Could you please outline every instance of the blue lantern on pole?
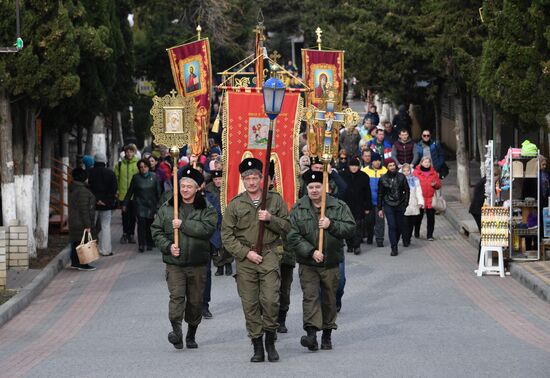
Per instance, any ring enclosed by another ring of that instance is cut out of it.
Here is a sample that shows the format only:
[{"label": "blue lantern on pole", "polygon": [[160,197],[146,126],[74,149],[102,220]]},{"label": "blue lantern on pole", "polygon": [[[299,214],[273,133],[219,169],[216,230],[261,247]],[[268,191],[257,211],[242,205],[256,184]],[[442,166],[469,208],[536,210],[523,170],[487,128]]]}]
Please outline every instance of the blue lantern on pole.
[{"label": "blue lantern on pole", "polygon": [[265,112],[272,121],[277,117],[281,110],[285,94],[286,88],[284,84],[281,80],[272,77],[265,82],[263,88],[263,92],[264,104]]},{"label": "blue lantern on pole", "polygon": [[[285,94],[286,88],[284,84],[281,80],[272,77],[265,82],[263,86],[264,109],[270,120],[268,134],[265,156],[263,178],[264,176],[260,210],[266,210],[267,195],[269,182],[269,168],[271,155],[274,123],[275,119],[280,113]],[[254,251],[261,255],[263,248],[263,242],[265,226],[265,222],[261,221],[258,228],[258,236]]]}]

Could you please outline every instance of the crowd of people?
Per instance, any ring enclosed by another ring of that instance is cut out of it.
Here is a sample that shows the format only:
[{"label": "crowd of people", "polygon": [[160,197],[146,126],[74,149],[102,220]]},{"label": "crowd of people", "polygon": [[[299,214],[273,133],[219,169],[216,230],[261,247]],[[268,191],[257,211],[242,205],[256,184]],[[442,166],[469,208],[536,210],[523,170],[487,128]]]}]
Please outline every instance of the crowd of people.
[{"label": "crowd of people", "polygon": [[[332,349],[332,331],[336,329],[336,317],[342,306],[345,283],[345,252],[360,255],[362,242],[384,248],[386,224],[389,236],[390,256],[397,256],[399,241],[408,248],[412,237],[419,238],[424,213],[427,218],[427,240],[434,240],[435,211],[431,203],[447,171],[441,146],[433,139],[429,130],[424,130],[418,143],[411,139],[411,120],[403,106],[392,122],[378,115],[375,105],[371,107],[360,125],[341,130],[339,158],[328,166],[329,184],[323,188],[323,163],[317,156],[310,156],[305,133],[300,135],[300,156],[299,199],[290,210],[276,189],[266,193],[266,207],[260,207],[262,200],[263,163],[254,157],[241,161],[239,172],[245,190],[230,200],[222,216],[220,199],[224,175],[222,168],[222,148],[212,141],[206,154],[195,156],[182,149],[177,160],[173,159],[166,147],[146,148],[140,152],[133,143],[123,147],[120,160],[110,169],[105,154],[83,157],[81,166],[72,171],[73,180],[69,190],[69,225],[72,244],[71,267],[83,271],[96,269],[88,264],[80,264],[76,250],[84,231],[91,231],[97,236],[101,255],[112,256],[111,219],[114,210],[120,209],[123,229],[120,244],[136,244],[139,253],[158,248],[166,265],[166,279],[169,292],[169,318],[172,327],[167,339],[177,349],[198,347],[195,336],[202,318],[213,318],[209,306],[212,282],[211,265],[216,266],[215,276],[232,276],[235,262],[237,289],[242,302],[247,331],[255,349],[251,362],[264,361],[266,352],[269,361],[277,361],[279,357],[275,347],[277,333],[287,333],[286,316],[290,302],[290,291],[295,264],[299,264],[298,274],[303,294],[303,326],[306,333],[299,342],[311,351],[318,350],[317,332],[322,331],[320,349]],[[260,221],[265,224],[263,245],[256,245]],[[174,181],[177,185],[179,217],[174,219]],[[323,191],[327,192],[323,217],[321,209]],[[184,341],[182,327],[183,320],[189,325]],[[172,180],[174,165],[177,169],[177,181]]]}]

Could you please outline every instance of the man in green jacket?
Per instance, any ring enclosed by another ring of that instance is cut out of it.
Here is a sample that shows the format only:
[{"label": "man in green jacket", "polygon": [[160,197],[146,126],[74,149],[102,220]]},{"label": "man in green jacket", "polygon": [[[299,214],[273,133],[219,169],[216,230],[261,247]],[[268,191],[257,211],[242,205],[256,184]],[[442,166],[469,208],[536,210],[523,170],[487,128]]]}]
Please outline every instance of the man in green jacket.
[{"label": "man in green jacket", "polygon": [[[138,157],[136,156],[137,148],[134,144],[129,144],[124,147],[125,157],[116,164],[114,171],[117,179],[118,191],[118,199],[121,203],[124,200],[133,176],[139,172],[137,165]],[[129,203],[125,210],[122,211],[123,234],[120,240],[120,244],[135,243],[134,234],[136,222],[136,218],[131,203]]]},{"label": "man in green jacket", "polygon": [[[343,252],[344,240],[353,236],[356,225],[352,214],[348,206],[343,202],[331,196],[326,196],[326,204],[325,217],[320,217],[322,186],[322,173],[310,171],[304,173],[302,177],[307,188],[307,195],[299,199],[292,209],[290,217],[291,229],[287,237],[287,247],[295,251],[297,261],[299,265],[299,276],[303,294],[303,325],[308,335],[301,337],[301,345],[312,351],[318,350],[316,331],[322,330],[321,349],[327,350],[332,349],[331,335],[332,329],[337,329],[336,320],[337,315],[336,300],[336,291],[338,287],[339,273],[339,264],[344,258]],[[318,251],[319,229],[324,229],[323,251]]]},{"label": "man in green jacket", "polygon": [[[170,295],[169,308],[169,319],[173,329],[168,335],[168,340],[177,349],[183,349],[182,322],[183,318],[188,325],[186,340],[186,348],[198,348],[195,338],[197,328],[202,318],[203,295],[210,252],[210,244],[209,240],[216,228],[217,214],[215,210],[198,191],[204,180],[200,172],[192,168],[186,168],[179,185],[179,214],[178,219],[173,219],[174,212],[173,198],[161,206],[151,227],[152,235],[156,245],[163,254],[163,260],[166,265],[166,280]],[[178,245],[174,244],[174,229],[178,229],[179,239]]]},{"label": "man in green jacket", "polygon": [[[264,353],[263,334],[266,333],[265,344],[269,362],[277,361],[279,357],[274,344],[278,322],[280,276],[279,269],[281,246],[281,236],[289,231],[288,212],[287,205],[278,193],[271,191],[267,192],[267,203],[266,210],[259,210],[262,194],[261,184],[263,163],[256,158],[249,158],[242,161],[238,168],[246,191],[233,198],[227,207],[223,216],[221,232],[223,246],[237,259],[236,267],[237,273],[236,279],[238,291],[241,298],[248,334],[252,340],[254,348],[254,354],[250,362],[262,362],[265,358]],[[258,235],[259,221],[265,222],[264,243],[261,254],[257,253],[256,244]]]}]

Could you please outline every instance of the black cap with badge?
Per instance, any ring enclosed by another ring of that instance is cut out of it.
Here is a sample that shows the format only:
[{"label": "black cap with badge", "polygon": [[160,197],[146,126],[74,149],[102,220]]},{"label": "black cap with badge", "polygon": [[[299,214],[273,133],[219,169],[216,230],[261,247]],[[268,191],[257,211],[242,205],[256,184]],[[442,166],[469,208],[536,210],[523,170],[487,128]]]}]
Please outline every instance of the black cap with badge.
[{"label": "black cap with badge", "polygon": [[255,158],[247,158],[242,161],[239,165],[239,171],[241,174],[249,170],[258,170],[261,174],[263,167],[263,163],[259,160]]},{"label": "black cap with badge", "polygon": [[302,178],[306,186],[314,182],[318,183],[322,183],[323,181],[323,173],[310,170],[307,171],[302,174]]},{"label": "black cap with badge", "polygon": [[201,172],[191,167],[186,167],[185,169],[184,167],[182,174],[181,179],[188,178],[194,180],[197,184],[197,186],[201,186],[204,181],[204,177]]},{"label": "black cap with badge", "polygon": [[212,178],[216,178],[219,177],[219,178],[223,177],[223,171],[219,170],[211,170],[210,173]]}]

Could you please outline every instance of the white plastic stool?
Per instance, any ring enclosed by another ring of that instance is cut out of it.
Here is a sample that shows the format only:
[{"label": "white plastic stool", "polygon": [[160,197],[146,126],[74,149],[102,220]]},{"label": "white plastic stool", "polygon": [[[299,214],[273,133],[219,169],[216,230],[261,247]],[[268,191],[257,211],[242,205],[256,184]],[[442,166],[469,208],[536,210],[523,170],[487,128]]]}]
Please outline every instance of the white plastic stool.
[{"label": "white plastic stool", "polygon": [[[482,246],[480,254],[479,265],[477,272],[477,276],[481,276],[485,273],[499,273],[500,277],[505,277],[504,263],[503,252],[503,247],[499,246]],[[492,266],[492,252],[498,252],[498,266]]]}]

